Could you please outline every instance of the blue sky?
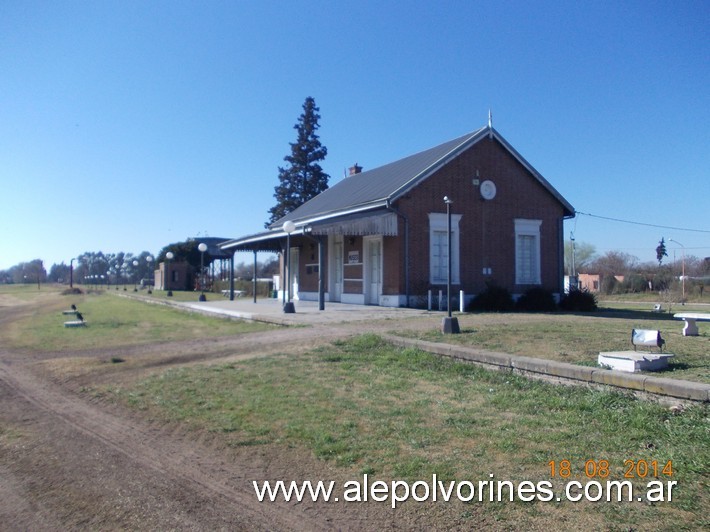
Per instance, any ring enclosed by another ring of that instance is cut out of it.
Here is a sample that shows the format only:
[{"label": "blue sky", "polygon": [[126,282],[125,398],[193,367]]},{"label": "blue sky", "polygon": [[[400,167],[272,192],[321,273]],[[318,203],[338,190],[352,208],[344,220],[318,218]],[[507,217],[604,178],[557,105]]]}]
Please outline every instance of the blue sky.
[{"label": "blue sky", "polygon": [[0,269],[41,257],[48,267],[88,251],[157,253],[166,244],[200,236],[237,237],[261,230],[274,203],[273,190],[306,96],[314,96],[321,113],[320,137],[329,152],[323,165],[334,185],[353,162],[369,169],[436,145],[485,125],[491,108],[495,128],[581,212],[679,229],[619,223],[582,215],[566,224],[567,237],[574,230],[577,241],[594,245],[599,253],[617,249],[651,262],[659,238],[681,241],[689,255],[710,256],[710,37],[710,3],[706,1],[579,2],[255,1],[61,1],[3,0],[0,9]]}]

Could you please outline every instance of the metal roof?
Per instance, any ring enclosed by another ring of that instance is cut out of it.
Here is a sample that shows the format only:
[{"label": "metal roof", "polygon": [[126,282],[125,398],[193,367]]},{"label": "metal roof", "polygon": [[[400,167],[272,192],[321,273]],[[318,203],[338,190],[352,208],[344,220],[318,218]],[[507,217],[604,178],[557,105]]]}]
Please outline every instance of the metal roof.
[{"label": "metal roof", "polygon": [[224,243],[221,248],[268,250],[277,248],[274,239],[285,238],[286,234],[281,229],[285,221],[293,221],[297,228],[295,234],[302,234],[305,227],[329,222],[336,218],[358,214],[369,215],[371,211],[385,207],[409,191],[450,161],[486,137],[496,140],[515,158],[564,206],[566,218],[574,215],[574,209],[544,177],[538,172],[490,125],[434,147],[385,165],[347,177],[302,205],[287,215],[270,225],[271,230]]},{"label": "metal roof", "polygon": [[221,245],[229,241],[229,239],[217,237],[197,237],[192,239],[197,245],[200,243],[205,243],[207,247],[206,253],[213,259],[225,259],[230,258],[230,254],[224,252]]},{"label": "metal roof", "polygon": [[487,126],[437,146],[388,164],[347,177],[272,224],[271,229],[280,228],[287,219],[293,221],[297,226],[349,213],[360,212],[387,205],[394,201],[458,155],[486,137],[495,138],[565,207],[568,215],[574,215],[574,209],[494,128]]},{"label": "metal roof", "polygon": [[270,226],[274,228],[281,227],[285,221],[291,220],[298,224],[306,220],[362,210],[383,205],[392,200],[393,193],[400,189],[456,150],[486,128],[474,132],[429,149],[388,164],[347,177],[302,205]]}]

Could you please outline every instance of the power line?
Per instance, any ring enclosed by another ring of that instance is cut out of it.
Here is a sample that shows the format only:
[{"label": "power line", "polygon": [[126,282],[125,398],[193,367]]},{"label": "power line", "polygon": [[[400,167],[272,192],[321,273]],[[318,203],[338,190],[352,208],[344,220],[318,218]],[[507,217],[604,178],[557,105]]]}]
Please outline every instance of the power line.
[{"label": "power line", "polygon": [[668,226],[639,222],[608,217],[586,213],[579,211],[575,211],[575,215],[583,215],[595,218],[607,220],[617,222],[650,227],[672,230],[688,232],[706,233],[710,233],[710,230],[697,229]]}]

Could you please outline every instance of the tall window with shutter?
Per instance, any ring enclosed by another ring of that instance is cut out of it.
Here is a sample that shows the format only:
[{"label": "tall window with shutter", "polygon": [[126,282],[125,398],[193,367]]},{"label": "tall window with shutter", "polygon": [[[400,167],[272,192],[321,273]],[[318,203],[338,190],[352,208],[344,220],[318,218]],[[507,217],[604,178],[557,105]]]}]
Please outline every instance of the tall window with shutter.
[{"label": "tall window with shutter", "polygon": [[[430,269],[430,283],[434,285],[447,284],[448,266],[448,222],[446,213],[429,213]],[[459,248],[459,223],[462,215],[458,214],[452,214],[452,236],[451,249],[452,271],[452,283],[456,284],[460,283]]]},{"label": "tall window with shutter", "polygon": [[517,219],[515,221],[516,257],[515,261],[516,267],[516,284],[521,285],[537,285],[541,284],[540,233],[541,220]]}]

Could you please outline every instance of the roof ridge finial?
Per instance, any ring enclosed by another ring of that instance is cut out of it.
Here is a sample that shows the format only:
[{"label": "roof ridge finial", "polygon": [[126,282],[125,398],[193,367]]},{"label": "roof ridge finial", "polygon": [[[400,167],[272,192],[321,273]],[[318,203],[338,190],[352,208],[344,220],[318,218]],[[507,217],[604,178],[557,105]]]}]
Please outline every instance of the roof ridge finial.
[{"label": "roof ridge finial", "polygon": [[488,125],[489,129],[492,129],[492,112],[490,108],[489,107],[488,116]]}]

